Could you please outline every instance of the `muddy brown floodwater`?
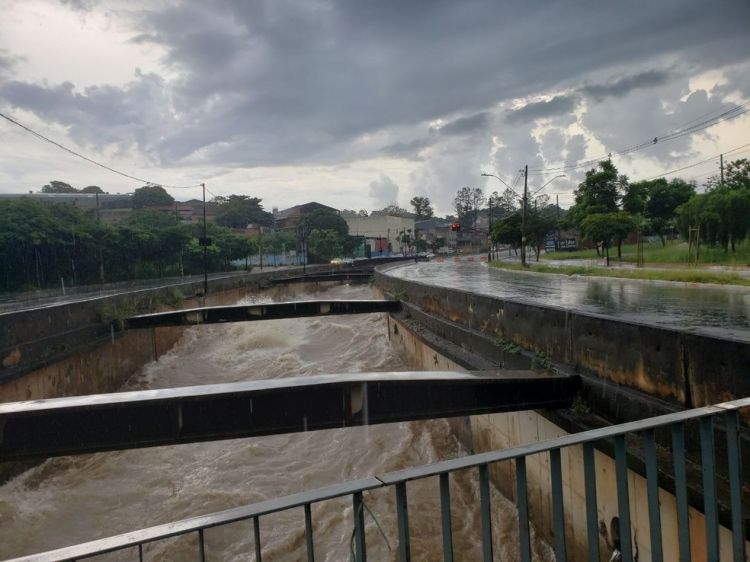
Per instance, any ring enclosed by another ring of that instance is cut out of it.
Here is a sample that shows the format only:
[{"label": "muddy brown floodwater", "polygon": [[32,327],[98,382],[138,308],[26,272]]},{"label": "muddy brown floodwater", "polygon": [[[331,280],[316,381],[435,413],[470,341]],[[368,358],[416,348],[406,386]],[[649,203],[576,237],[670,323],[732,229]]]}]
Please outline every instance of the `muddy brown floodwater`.
[{"label": "muddy brown floodwater", "polygon": [[[433,420],[86,455],[49,460],[0,487],[0,557],[5,558],[47,550],[192,516],[222,510],[317,487],[468,454],[452,434],[446,420]],[[190,327],[172,351],[147,366],[128,383],[128,389],[158,388],[326,373],[406,370],[410,368],[389,343],[383,314]],[[408,498],[413,560],[442,560],[438,479],[433,478],[408,484]],[[478,478],[475,470],[451,474],[454,544],[457,561],[481,559]],[[352,501],[349,497],[312,506],[316,560],[349,561],[352,527]],[[369,560],[396,560],[398,544],[393,488],[365,493],[367,545]],[[304,516],[301,508],[260,519],[264,560],[298,561],[305,558]],[[248,521],[206,530],[207,560],[254,560],[252,524]],[[493,489],[493,535],[496,560],[518,560],[516,513],[514,506]],[[197,560],[197,542],[194,535],[150,544],[145,547],[145,560]],[[342,286],[326,291],[325,298],[374,298],[371,288]],[[549,548],[534,541],[536,560],[552,560]],[[137,552],[132,550],[98,559],[137,559]]]}]

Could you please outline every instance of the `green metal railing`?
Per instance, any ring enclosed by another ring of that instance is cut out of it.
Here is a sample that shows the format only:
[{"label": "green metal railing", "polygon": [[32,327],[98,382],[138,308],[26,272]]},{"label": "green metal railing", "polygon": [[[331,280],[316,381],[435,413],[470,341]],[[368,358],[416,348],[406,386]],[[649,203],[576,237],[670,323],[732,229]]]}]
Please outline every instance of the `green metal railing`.
[{"label": "green metal railing", "polygon": [[263,553],[259,522],[263,516],[301,507],[304,511],[306,556],[309,562],[315,559],[313,526],[311,506],[334,498],[351,497],[353,512],[354,559],[359,562],[366,562],[363,492],[390,487],[395,493],[400,560],[411,560],[407,482],[439,476],[443,560],[452,562],[454,551],[452,532],[449,474],[471,468],[478,471],[482,553],[484,562],[493,560],[492,523],[489,468],[494,462],[515,461],[520,560],[531,561],[530,530],[526,459],[531,455],[548,453],[554,536],[553,549],[557,560],[567,560],[567,554],[561,449],[581,445],[583,450],[588,561],[600,562],[600,542],[596,490],[595,448],[604,442],[613,443],[621,557],[625,562],[634,560],[630,519],[626,435],[635,435],[642,445],[647,490],[651,559],[656,562],[664,560],[659,498],[659,467],[655,432],[670,431],[673,463],[680,562],[691,560],[686,467],[686,423],[697,422],[699,426],[700,454],[706,552],[699,556],[712,561],[719,560],[719,511],[717,497],[717,449],[715,441],[715,426],[721,425],[726,436],[726,475],[729,491],[733,561],[745,561],[745,538],[742,505],[739,410],[750,406],[750,398],[720,404],[589,431],[513,448],[472,455],[294,494],[212,514],[156,526],[129,533],[17,559],[27,561],[78,560],[96,555],[135,547],[143,561],[143,545],[175,536],[198,534],[198,560],[206,560],[204,534],[207,529],[241,521],[251,521],[253,526],[255,561],[261,562]]}]

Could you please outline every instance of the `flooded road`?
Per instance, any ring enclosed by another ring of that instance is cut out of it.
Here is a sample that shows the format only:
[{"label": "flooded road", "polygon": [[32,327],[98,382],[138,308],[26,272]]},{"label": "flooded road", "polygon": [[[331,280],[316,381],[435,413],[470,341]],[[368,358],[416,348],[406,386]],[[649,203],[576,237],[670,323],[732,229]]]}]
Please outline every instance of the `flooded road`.
[{"label": "flooded road", "polygon": [[[0,559],[37,552],[183,518],[218,511],[316,487],[465,455],[444,419],[413,422],[68,457],[50,460],[0,487]],[[129,381],[128,389],[158,388],[326,373],[409,370],[408,366],[389,342],[383,314],[201,326],[188,329],[174,349]],[[415,560],[441,560],[439,491],[437,477],[408,485],[412,553]],[[475,560],[481,557],[478,480],[476,470],[451,475],[454,542],[457,560]],[[352,501],[349,497],[312,506],[316,560],[348,561],[352,528]],[[368,552],[371,560],[396,560],[398,545],[393,488],[364,493],[369,511],[365,516]],[[305,558],[304,519],[302,509],[261,518],[263,560],[297,561]],[[206,530],[207,560],[253,560],[252,522],[248,521]],[[497,560],[518,560],[516,511],[512,504],[493,490],[493,535]],[[145,560],[197,560],[197,541],[195,535],[146,545]],[[325,298],[373,298],[369,287],[339,287],[326,292]],[[549,549],[543,544],[535,544],[535,560],[552,560]],[[110,560],[138,559],[133,549],[125,553],[98,558]]]},{"label": "flooded road", "polygon": [[391,269],[388,274],[395,277],[536,304],[560,307],[576,311],[596,313],[640,323],[677,328],[722,337],[730,337],[750,342],[750,288],[689,285],[680,283],[646,282],[615,278],[601,279],[586,277],[526,273],[501,270],[481,264],[447,262],[422,262]]}]

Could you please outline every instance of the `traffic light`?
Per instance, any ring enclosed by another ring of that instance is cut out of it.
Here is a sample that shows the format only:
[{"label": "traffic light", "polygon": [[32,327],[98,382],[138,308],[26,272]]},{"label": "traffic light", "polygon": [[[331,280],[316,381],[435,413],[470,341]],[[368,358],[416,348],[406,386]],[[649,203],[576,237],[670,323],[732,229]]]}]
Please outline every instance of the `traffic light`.
[{"label": "traffic light", "polygon": [[459,231],[461,230],[461,226],[460,223],[452,223],[451,226],[451,231]]}]

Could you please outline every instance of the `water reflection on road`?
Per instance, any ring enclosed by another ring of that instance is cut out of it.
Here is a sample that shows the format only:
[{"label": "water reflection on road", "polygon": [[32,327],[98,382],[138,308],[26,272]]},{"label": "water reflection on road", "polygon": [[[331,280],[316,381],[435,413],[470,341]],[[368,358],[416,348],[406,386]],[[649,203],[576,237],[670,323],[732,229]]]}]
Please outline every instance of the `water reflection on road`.
[{"label": "water reflection on road", "polygon": [[390,270],[389,275],[439,286],[454,288],[530,303],[555,306],[577,311],[597,313],[646,324],[672,327],[724,337],[732,337],[750,341],[750,288],[702,286],[694,284],[651,282],[609,278],[602,279],[573,276],[538,274],[500,270],[482,264],[443,262],[422,262]]}]

